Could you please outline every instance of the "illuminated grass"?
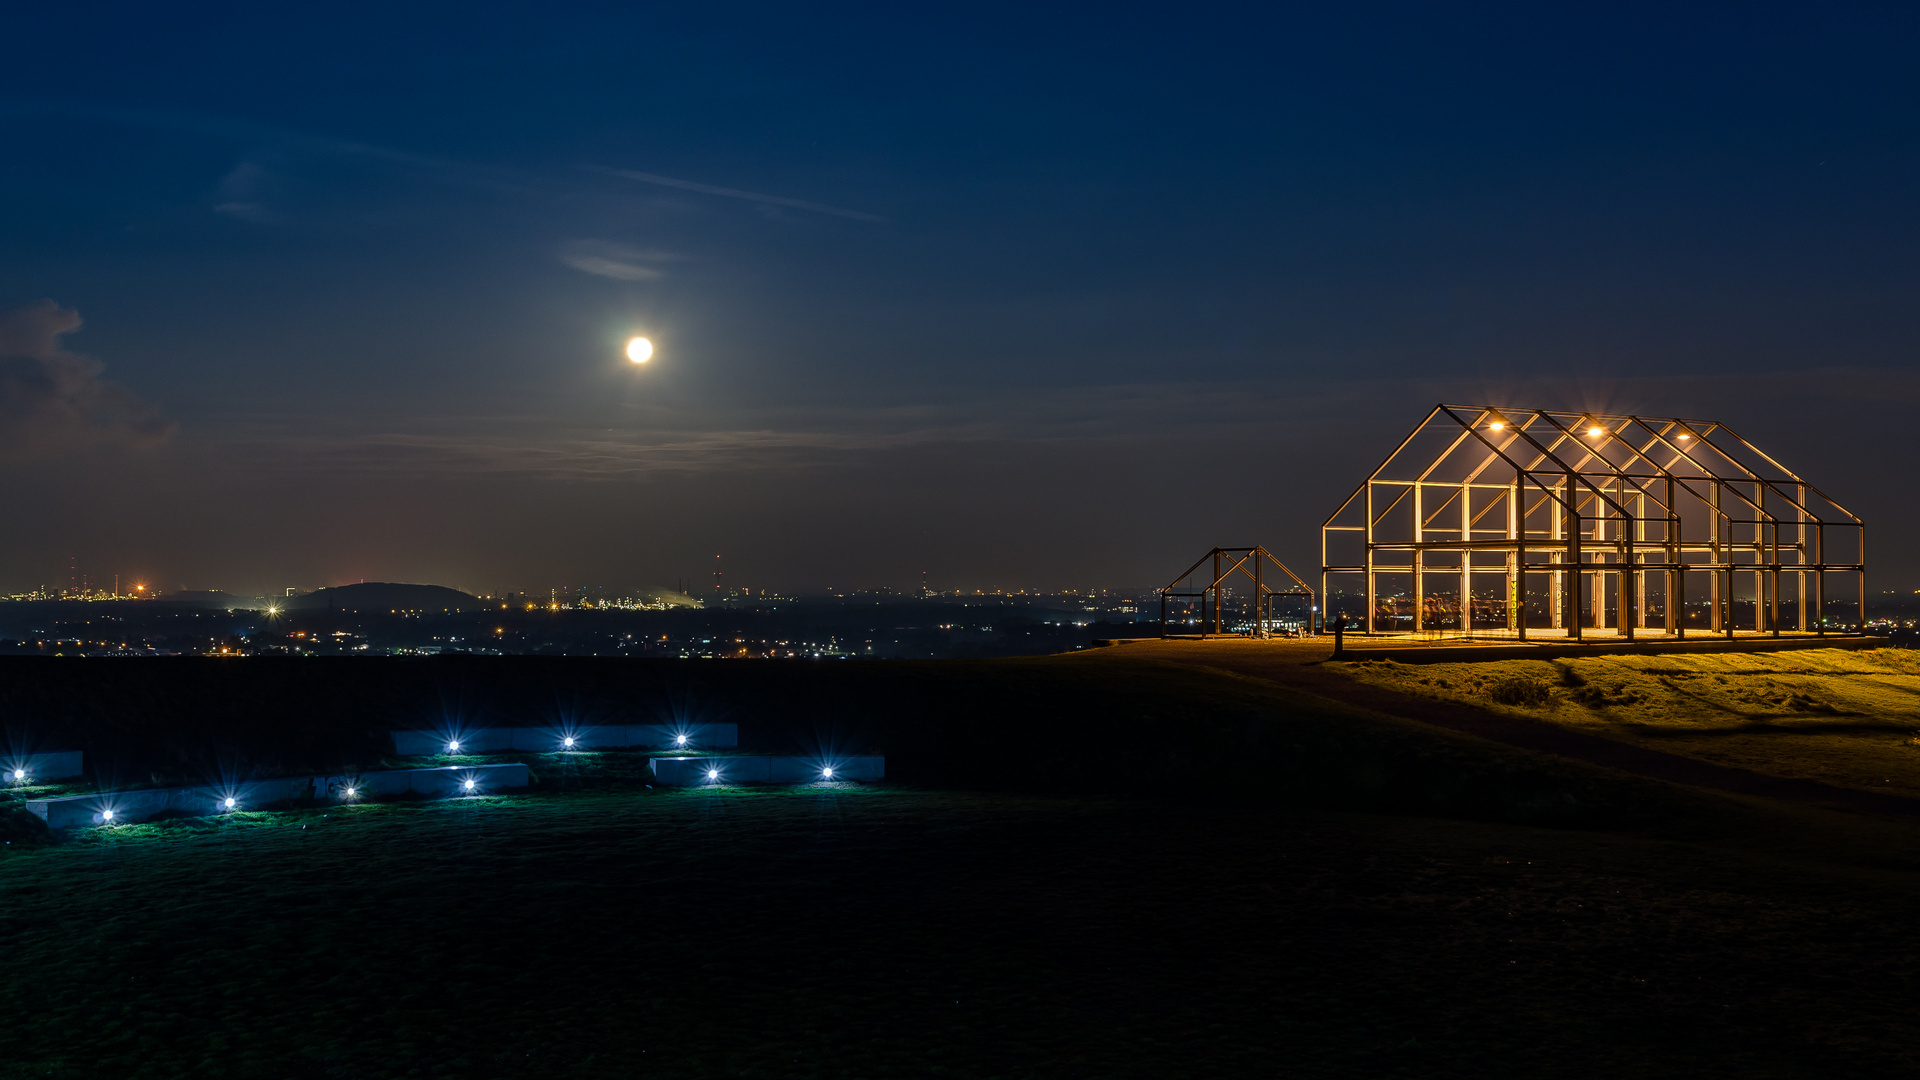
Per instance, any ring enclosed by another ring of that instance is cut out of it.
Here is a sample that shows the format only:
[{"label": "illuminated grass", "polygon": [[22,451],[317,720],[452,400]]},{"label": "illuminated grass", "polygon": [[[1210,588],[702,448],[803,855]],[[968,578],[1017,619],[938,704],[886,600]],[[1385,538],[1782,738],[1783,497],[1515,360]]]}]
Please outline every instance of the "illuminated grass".
[{"label": "illuminated grass", "polygon": [[1405,692],[1468,701],[1485,708],[1525,716],[1643,746],[1772,775],[1813,779],[1836,785],[1920,795],[1920,656],[1909,650],[1822,650],[1770,653],[1679,654],[1412,665],[1373,661],[1329,665],[1358,679]]}]

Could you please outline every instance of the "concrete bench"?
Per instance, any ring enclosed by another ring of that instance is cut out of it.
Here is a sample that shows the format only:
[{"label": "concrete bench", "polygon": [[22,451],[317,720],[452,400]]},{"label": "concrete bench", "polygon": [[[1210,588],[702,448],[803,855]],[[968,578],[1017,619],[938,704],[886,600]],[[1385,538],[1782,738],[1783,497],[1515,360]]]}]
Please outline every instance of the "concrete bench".
[{"label": "concrete bench", "polygon": [[[876,780],[884,778],[884,756],[862,755],[827,759],[798,756],[681,756],[652,758],[648,765],[656,783],[666,786],[693,786],[709,784],[780,783],[803,783],[827,780]],[[825,771],[830,767],[832,771],[830,778]]]},{"label": "concrete bench", "polygon": [[[664,724],[583,726],[575,728],[543,727],[479,727],[455,731],[427,730],[398,730],[390,732],[396,753],[408,756],[524,751],[545,752],[635,747],[668,748],[728,749],[737,746],[737,725],[716,723],[679,725]],[[451,748],[457,740],[458,750]]]},{"label": "concrete bench", "polygon": [[[230,788],[210,786],[101,793],[28,800],[25,807],[56,830],[112,823],[138,822],[166,812],[203,815],[306,799],[340,800],[375,795],[396,795],[414,792],[430,795],[477,794],[527,786],[531,782],[528,766],[516,763],[467,767],[448,767],[287,778],[239,783]],[[227,797],[236,800],[232,808],[225,804]]]},{"label": "concrete bench", "polygon": [[0,767],[4,767],[4,774],[0,779],[7,783],[39,782],[78,777],[83,773],[83,751],[69,751],[38,753],[0,757]]}]

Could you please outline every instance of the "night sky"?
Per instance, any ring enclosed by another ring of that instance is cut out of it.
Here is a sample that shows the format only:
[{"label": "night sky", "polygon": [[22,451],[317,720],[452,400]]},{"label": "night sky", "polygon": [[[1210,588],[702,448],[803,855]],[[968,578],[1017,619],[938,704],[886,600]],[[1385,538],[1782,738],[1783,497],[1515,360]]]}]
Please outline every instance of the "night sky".
[{"label": "night sky", "polygon": [[[65,582],[71,557],[92,577],[248,593],[367,580],[430,581],[473,590],[662,584],[705,575],[722,552],[729,583],[782,591],[881,586],[1064,588],[1160,584],[1213,544],[1266,543],[1304,572],[1317,562],[1317,525],[1436,400],[1604,409],[1723,419],[1867,518],[1874,588],[1920,588],[1920,525],[1910,479],[1920,301],[1920,72],[1916,8],[1717,5],[1102,6],[932,6],[368,7],[34,5],[9,12],[0,88],[0,480],[13,525],[0,534],[0,591]],[[660,350],[644,368],[620,352],[639,333]]]}]

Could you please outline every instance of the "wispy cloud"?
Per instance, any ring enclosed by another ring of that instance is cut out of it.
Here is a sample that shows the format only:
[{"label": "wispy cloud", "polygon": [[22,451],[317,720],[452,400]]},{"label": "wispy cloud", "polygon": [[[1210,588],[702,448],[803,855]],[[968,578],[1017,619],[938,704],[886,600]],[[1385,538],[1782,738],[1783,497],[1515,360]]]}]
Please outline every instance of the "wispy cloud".
[{"label": "wispy cloud", "polygon": [[720,197],[738,199],[771,206],[787,207],[866,222],[883,223],[888,220],[882,216],[865,212],[845,209],[805,200],[718,186],[644,172],[616,169],[599,169],[606,174],[650,184]]},{"label": "wispy cloud", "polygon": [[[251,146],[253,150],[278,156],[359,159],[381,163],[450,184],[507,192],[556,187],[554,180],[511,168],[409,152],[354,140],[327,136],[299,129],[257,123],[222,115],[176,110],[106,106],[67,101],[0,99],[0,114],[34,114],[71,116],[148,130],[182,133]],[[255,179],[257,166],[248,161],[221,180],[223,186]],[[242,205],[255,200],[228,198],[221,202]]]},{"label": "wispy cloud", "polygon": [[[560,482],[630,481],[669,474],[800,471],[839,467],[925,449],[1045,455],[1049,446],[1069,446],[1076,455],[1125,453],[1130,448],[1212,447],[1227,455],[1312,452],[1351,442],[1367,446],[1401,434],[1437,401],[1586,408],[1593,393],[1577,379],[1487,382],[1477,379],[1251,379],[1047,388],[950,389],[916,401],[858,405],[805,403],[692,411],[656,409],[624,429],[589,427],[541,416],[445,416],[350,428],[307,426],[294,417],[256,417],[208,434],[222,446],[222,456],[261,470],[314,475],[352,473],[429,478],[497,476]],[[1716,380],[1694,376],[1634,379],[1608,385],[1609,405],[1644,412],[1701,412],[1689,406],[1706,399],[1717,402],[1715,418],[1739,425],[1742,416],[1764,415],[1806,372],[1758,376],[1744,392],[1730,395]],[[1830,369],[1820,379],[1837,399],[1858,400],[1871,394],[1905,402],[1920,399],[1920,375],[1864,369]]]},{"label": "wispy cloud", "polygon": [[260,197],[267,175],[265,170],[253,161],[242,161],[221,180],[216,189],[217,202],[211,207],[217,213],[240,220],[256,223],[266,223],[273,220],[273,215],[268,211]]},{"label": "wispy cloud", "polygon": [[873,454],[890,454],[921,447],[1056,441],[1097,442],[1159,437],[1199,424],[1211,435],[1271,427],[1271,415],[1249,404],[1244,387],[1123,386],[1104,389],[985,394],[928,403],[730,409],[710,416],[680,414],[667,421],[657,417],[629,430],[588,429],[532,416],[468,416],[409,421],[402,430],[299,430],[289,418],[258,418],[217,436],[229,455],[263,468],[316,473],[361,472],[414,476],[519,476],[558,481],[616,481],[672,473],[808,470]]},{"label": "wispy cloud", "polygon": [[564,264],[583,272],[622,281],[651,281],[665,277],[664,271],[648,264],[675,261],[678,257],[670,253],[638,249],[612,242],[595,240],[576,240],[562,244],[555,257]]},{"label": "wispy cloud", "polygon": [[797,469],[819,464],[829,457],[916,441],[916,437],[764,430],[586,437],[557,432],[516,436],[388,432],[340,436],[278,437],[240,442],[257,462],[277,464],[290,470],[335,473],[343,470],[414,475],[518,475],[553,480],[619,480],[663,473],[706,472],[725,469]]}]

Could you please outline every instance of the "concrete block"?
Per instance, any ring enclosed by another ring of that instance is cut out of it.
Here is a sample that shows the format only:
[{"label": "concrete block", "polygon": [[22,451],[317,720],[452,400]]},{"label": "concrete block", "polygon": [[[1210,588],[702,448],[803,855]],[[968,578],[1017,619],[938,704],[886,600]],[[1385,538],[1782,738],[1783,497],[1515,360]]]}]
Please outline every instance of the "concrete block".
[{"label": "concrete block", "polygon": [[885,779],[885,755],[856,755],[843,759],[837,759],[834,763],[836,777],[844,775],[847,779],[864,781]]},{"label": "concrete block", "polygon": [[[625,746],[625,730],[623,726],[595,726],[588,725],[571,728],[518,727],[510,729],[512,749],[539,752],[552,752],[568,750],[584,750]],[[575,740],[570,748],[564,741],[569,738]]]},{"label": "concrete block", "polygon": [[345,786],[355,786],[357,795],[397,795],[412,791],[440,795],[464,794],[464,780],[475,779],[475,793],[491,793],[528,786],[531,772],[525,764],[507,764],[387,771],[352,775],[310,776],[264,780],[235,785],[232,789],[201,787],[118,792],[29,800],[26,808],[56,830],[108,823],[104,811],[113,810],[113,823],[138,822],[168,811],[210,815],[226,811],[224,797],[235,797],[238,810],[314,798],[343,798]]},{"label": "concrete block", "polygon": [[[650,724],[646,725],[592,725],[569,729],[551,727],[473,728],[455,732],[432,730],[398,730],[390,732],[396,753],[407,756],[431,756],[452,753],[486,753],[513,750],[549,753],[565,749],[564,738],[572,736],[577,750],[637,747],[701,750],[729,749],[738,746],[737,724],[696,724],[684,725]],[[458,738],[460,750],[451,752],[448,743]],[[684,744],[677,742],[681,735],[687,736]]]},{"label": "concrete block", "polygon": [[[704,751],[735,748],[738,744],[737,724],[705,723],[680,725],[662,724],[628,725],[625,745],[631,746]],[[687,736],[684,744],[677,741],[680,735]]]},{"label": "concrete block", "polygon": [[468,754],[507,751],[513,749],[514,728],[473,728],[456,732],[461,747],[456,751],[448,750],[444,744],[439,752]]},{"label": "concrete block", "polygon": [[[842,780],[876,780],[884,778],[884,757],[879,754],[829,758],[793,757],[779,757],[771,759],[774,783],[812,782],[825,779]],[[834,772],[830,778],[823,775],[823,770],[830,766]]]},{"label": "concrete block", "polygon": [[[674,756],[650,758],[649,768],[657,783],[666,786],[693,786],[714,783],[726,784],[763,783],[769,779],[768,759],[763,757]],[[709,771],[719,771],[718,780],[708,778]]]},{"label": "concrete block", "polygon": [[[677,756],[650,758],[649,767],[656,783],[666,786],[694,786],[715,783],[731,784],[750,783],[806,783],[823,780],[822,769],[828,763],[816,758],[796,756]],[[884,778],[884,756],[867,755],[833,759],[834,779],[875,780]],[[708,779],[709,770],[719,770],[719,780]]]},{"label": "concrete block", "polygon": [[[503,728],[476,728],[456,730],[403,730],[389,732],[397,753],[406,756],[423,756],[501,752],[514,749],[515,732],[523,729]],[[458,740],[459,750],[450,749],[450,742]],[[541,729],[524,729],[534,731]]]},{"label": "concrete block", "polygon": [[[375,778],[390,775],[383,773],[360,774],[356,773],[311,777],[313,794],[316,799],[328,801],[338,801],[350,798],[358,798],[378,794],[397,794],[407,790],[406,784],[401,784],[396,790],[374,791]],[[350,789],[354,794],[348,795]]]},{"label": "concrete block", "polygon": [[504,764],[487,766],[408,770],[409,784],[412,791],[430,795],[452,795],[470,793],[463,784],[470,779],[476,783],[471,793],[476,794],[496,793],[505,789],[525,787],[530,783],[530,770],[525,764]]},{"label": "concrete block", "polygon": [[[0,757],[0,768],[4,768],[4,776],[0,776],[0,782],[42,782],[79,777],[83,771],[83,753],[76,750],[15,755]],[[16,771],[25,772],[25,776],[16,781],[14,775]]]}]

